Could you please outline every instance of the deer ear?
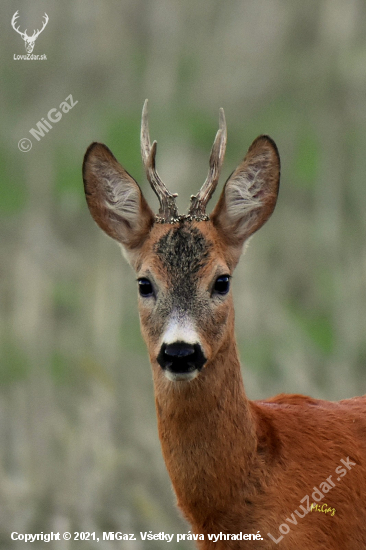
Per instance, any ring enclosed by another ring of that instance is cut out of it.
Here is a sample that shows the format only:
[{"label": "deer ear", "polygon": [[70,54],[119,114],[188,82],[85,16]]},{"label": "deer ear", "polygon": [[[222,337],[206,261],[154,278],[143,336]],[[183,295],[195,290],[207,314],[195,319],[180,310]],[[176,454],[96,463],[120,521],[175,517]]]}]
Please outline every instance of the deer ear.
[{"label": "deer ear", "polygon": [[113,238],[123,245],[127,253],[140,246],[150,230],[154,222],[154,215],[143,196],[138,184],[118,162],[110,151],[105,145],[98,143],[93,143],[88,148],[85,155],[83,165],[83,178],[86,198],[91,215],[100,228]]},{"label": "deer ear", "polygon": [[235,250],[238,260],[244,242],[267,221],[274,209],[278,195],[280,175],[280,160],[277,148],[273,140],[267,136],[260,136],[252,144],[242,162],[228,179],[218,202],[210,217],[214,225],[218,230],[227,246]]}]

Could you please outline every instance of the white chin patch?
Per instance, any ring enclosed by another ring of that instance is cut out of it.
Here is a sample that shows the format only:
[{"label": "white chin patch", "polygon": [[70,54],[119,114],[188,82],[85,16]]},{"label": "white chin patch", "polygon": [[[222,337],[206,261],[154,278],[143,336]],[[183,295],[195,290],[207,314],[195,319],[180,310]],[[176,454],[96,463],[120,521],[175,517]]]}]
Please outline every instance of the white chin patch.
[{"label": "white chin patch", "polygon": [[167,379],[171,381],[177,381],[175,382],[186,381],[190,381],[197,377],[200,371],[197,369],[193,371],[185,373],[175,373],[165,369],[163,372]]}]

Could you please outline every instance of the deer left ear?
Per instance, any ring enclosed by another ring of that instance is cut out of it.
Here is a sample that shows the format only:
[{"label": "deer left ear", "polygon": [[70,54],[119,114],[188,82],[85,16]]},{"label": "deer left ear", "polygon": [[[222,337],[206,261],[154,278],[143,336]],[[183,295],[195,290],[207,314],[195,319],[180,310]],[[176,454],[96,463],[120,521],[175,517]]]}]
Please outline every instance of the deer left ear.
[{"label": "deer left ear", "polygon": [[239,255],[244,242],[268,220],[275,207],[279,190],[280,172],[280,160],[277,148],[273,140],[264,135],[257,138],[250,147],[243,161],[232,174],[227,181],[219,200],[210,218],[228,246],[235,249]]},{"label": "deer left ear", "polygon": [[102,230],[122,245],[127,257],[131,258],[132,252],[140,247],[150,230],[154,222],[154,215],[147,203],[137,183],[118,162],[110,151],[105,145],[98,143],[93,143],[86,152],[83,165],[83,176],[86,199],[92,216]]}]

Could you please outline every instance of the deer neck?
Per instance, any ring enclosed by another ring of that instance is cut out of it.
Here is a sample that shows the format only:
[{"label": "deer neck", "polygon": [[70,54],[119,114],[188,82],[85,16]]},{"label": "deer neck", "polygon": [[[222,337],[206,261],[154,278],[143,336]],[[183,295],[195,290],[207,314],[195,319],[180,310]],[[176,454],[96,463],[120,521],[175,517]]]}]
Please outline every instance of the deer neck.
[{"label": "deer neck", "polygon": [[233,335],[225,344],[212,361],[207,363],[200,375],[189,383],[172,383],[162,378],[161,373],[154,372],[155,395],[159,435],[165,462],[178,499],[178,504],[190,522],[200,528],[207,522],[211,512],[231,508],[237,494],[243,495],[247,482],[247,475],[255,459],[257,440],[255,422],[250,403],[246,396],[240,370],[240,364],[235,340]]}]

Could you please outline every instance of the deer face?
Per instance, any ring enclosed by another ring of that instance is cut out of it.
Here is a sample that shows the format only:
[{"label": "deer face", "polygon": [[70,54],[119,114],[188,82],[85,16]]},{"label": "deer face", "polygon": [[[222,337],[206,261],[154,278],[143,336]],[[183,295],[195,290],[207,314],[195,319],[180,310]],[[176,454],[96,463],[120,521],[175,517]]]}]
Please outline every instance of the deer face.
[{"label": "deer face", "polygon": [[32,53],[34,48],[35,43],[35,39],[32,37],[27,37],[23,40],[25,40],[25,48],[27,53]]},{"label": "deer face", "polygon": [[210,222],[194,222],[185,221],[172,225],[158,225],[153,228],[141,251],[140,260],[137,264],[137,270],[139,297],[139,309],[142,332],[148,346],[151,362],[159,365],[169,380],[189,380],[197,376],[201,370],[214,356],[225,338],[232,312],[232,302],[230,290],[231,269],[224,254],[220,249],[219,238],[215,229]]},{"label": "deer face", "polygon": [[84,157],[83,174],[86,197],[92,217],[104,231],[121,244],[124,254],[137,274],[141,327],[155,373],[175,382],[186,382],[196,378],[204,368],[208,368],[217,353],[224,347],[232,328],[234,314],[229,280],[242,252],[244,242],[270,217],[276,202],[279,183],[279,159],[276,147],[270,138],[263,136],[254,141],[245,158],[228,180],[210,219],[204,214],[204,207],[218,180],[218,172],[222,162],[226,133],[221,112],[220,128],[211,154],[209,175],[200,192],[192,198],[192,204],[187,217],[178,215],[173,195],[168,192],[155,170],[156,142],[151,147],[145,125],[143,111],[142,152],[148,178],[160,201],[159,217],[155,217],[145,200],[138,185],[103,144],[93,143]]}]

